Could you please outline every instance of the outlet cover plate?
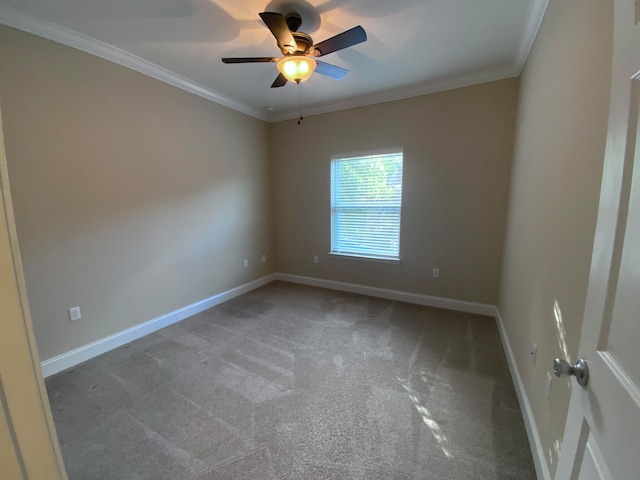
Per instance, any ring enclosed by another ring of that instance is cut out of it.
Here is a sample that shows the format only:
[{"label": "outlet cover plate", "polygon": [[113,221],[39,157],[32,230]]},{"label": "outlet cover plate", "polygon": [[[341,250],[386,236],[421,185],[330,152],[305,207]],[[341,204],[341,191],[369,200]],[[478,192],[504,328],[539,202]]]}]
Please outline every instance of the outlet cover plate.
[{"label": "outlet cover plate", "polygon": [[68,309],[69,319],[72,322],[77,321],[81,319],[81,313],[80,308],[81,307],[77,306]]}]

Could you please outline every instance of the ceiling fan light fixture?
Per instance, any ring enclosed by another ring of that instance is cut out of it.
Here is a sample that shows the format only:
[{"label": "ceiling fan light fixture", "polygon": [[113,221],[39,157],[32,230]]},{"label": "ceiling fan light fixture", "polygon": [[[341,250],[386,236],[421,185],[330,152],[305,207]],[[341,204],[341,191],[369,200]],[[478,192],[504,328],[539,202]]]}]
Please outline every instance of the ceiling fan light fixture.
[{"label": "ceiling fan light fixture", "polygon": [[316,68],[317,64],[314,59],[303,55],[290,55],[292,56],[287,56],[277,62],[277,68],[289,81],[293,81],[297,83],[302,82],[308,79]]}]

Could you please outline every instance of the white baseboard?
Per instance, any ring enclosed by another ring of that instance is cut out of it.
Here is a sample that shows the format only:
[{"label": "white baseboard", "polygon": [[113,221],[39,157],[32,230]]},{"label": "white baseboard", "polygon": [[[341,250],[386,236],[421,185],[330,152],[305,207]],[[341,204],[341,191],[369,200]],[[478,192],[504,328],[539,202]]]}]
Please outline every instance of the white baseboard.
[{"label": "white baseboard", "polygon": [[535,468],[538,480],[551,480],[551,476],[549,468],[540,439],[539,433],[536,425],[531,406],[520,375],[517,366],[516,360],[503,323],[499,310],[495,307],[494,315],[498,326],[510,371],[520,405],[521,410],[531,449]]},{"label": "white baseboard", "polygon": [[267,284],[275,280],[275,273],[226,291],[161,316],[73,350],[41,362],[42,373],[45,378],[59,372],[79,364],[99,355],[168,326],[231,299]]},{"label": "white baseboard", "polygon": [[365,295],[392,300],[458,311],[490,316],[495,316],[495,306],[492,305],[418,294],[361,285],[316,278],[280,273],[275,273],[275,280],[279,280],[294,283]]},{"label": "white baseboard", "polygon": [[478,314],[493,316],[496,308],[491,305],[455,300],[347,283],[279,273],[275,273],[229,290],[192,304],[99,340],[41,362],[42,373],[45,378],[72,367],[125,344],[173,324],[198,313],[276,280],[280,280],[295,283],[366,295],[417,304]]}]

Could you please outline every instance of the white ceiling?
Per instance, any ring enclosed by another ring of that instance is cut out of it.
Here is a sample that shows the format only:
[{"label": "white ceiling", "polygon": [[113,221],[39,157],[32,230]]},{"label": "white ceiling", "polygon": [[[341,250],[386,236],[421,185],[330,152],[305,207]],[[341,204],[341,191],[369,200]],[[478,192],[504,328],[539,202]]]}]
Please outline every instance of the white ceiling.
[{"label": "white ceiling", "polygon": [[340,81],[316,74],[301,85],[303,112],[307,115],[402,98],[519,75],[549,0],[288,0],[37,0],[0,0],[0,22],[90,52],[261,119],[271,121],[296,117],[298,113],[298,86],[290,82],[282,88],[269,88],[278,73],[274,63],[226,65],[221,62],[222,57],[249,56],[281,56],[275,40],[257,14],[263,11],[285,12],[294,9],[303,16],[301,30],[311,35],[316,43],[360,24],[369,36],[367,42],[324,56],[321,60],[349,69],[349,75]]}]

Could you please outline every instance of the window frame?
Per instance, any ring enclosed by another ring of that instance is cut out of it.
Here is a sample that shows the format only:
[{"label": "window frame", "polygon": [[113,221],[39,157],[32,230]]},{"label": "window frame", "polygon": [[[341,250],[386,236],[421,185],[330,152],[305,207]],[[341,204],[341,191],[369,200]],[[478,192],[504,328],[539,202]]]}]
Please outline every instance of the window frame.
[{"label": "window frame", "polygon": [[[330,190],[329,194],[330,198],[330,246],[329,257],[351,260],[392,264],[400,264],[402,259],[401,252],[401,225],[402,215],[404,172],[404,149],[401,147],[389,148],[337,154],[332,154],[330,158]],[[336,161],[355,160],[368,157],[385,156],[391,155],[396,155],[401,157],[400,203],[397,207],[393,206],[392,208],[397,208],[398,229],[397,238],[398,245],[397,256],[391,257],[383,256],[369,255],[365,252],[346,252],[334,251],[335,243],[335,234],[334,229],[335,225],[334,182],[334,165]]]}]

